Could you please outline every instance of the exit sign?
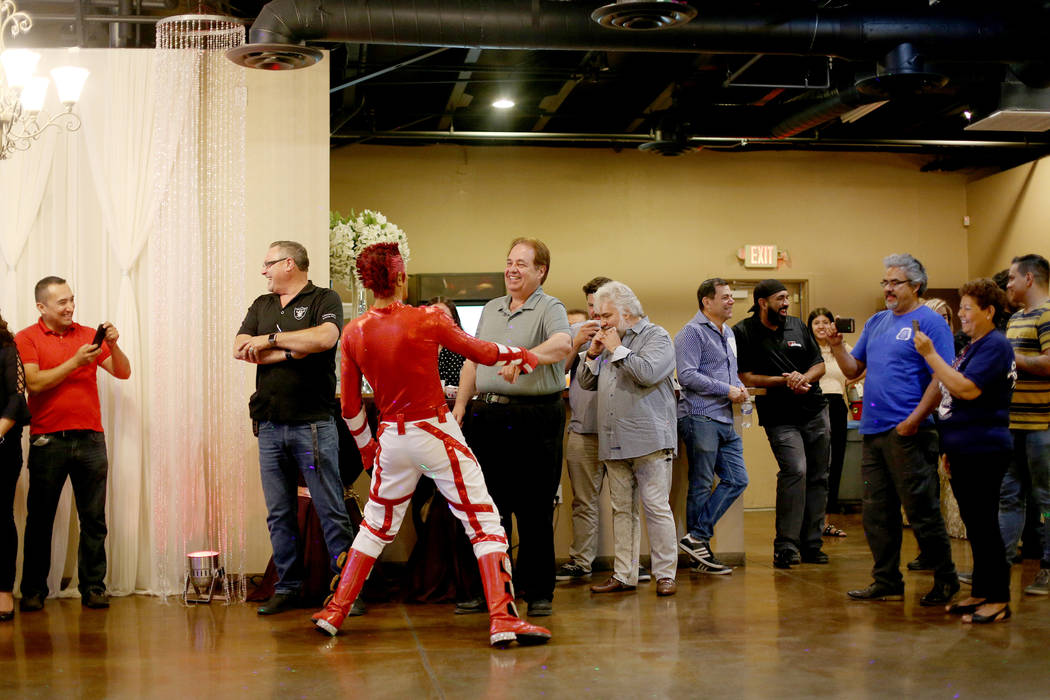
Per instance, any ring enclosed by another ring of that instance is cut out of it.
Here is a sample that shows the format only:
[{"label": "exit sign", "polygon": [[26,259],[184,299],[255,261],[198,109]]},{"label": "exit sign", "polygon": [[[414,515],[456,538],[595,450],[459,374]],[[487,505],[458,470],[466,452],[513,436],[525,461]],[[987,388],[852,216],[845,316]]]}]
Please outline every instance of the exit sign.
[{"label": "exit sign", "polygon": [[778,251],[776,245],[745,245],[744,266],[750,268],[777,268]]}]

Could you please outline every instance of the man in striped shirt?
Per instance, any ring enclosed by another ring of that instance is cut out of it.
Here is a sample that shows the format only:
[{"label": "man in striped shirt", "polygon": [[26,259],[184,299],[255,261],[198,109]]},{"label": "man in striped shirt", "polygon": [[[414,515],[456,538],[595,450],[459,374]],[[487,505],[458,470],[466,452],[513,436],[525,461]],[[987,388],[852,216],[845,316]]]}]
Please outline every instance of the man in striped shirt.
[{"label": "man in striped shirt", "polygon": [[[744,403],[749,397],[738,375],[734,332],[727,325],[734,302],[728,281],[720,278],[704,280],[697,293],[700,310],[675,336],[677,375],[681,388],[677,409],[678,434],[685,446],[689,467],[689,482],[686,519],[687,532],[679,543],[680,548],[696,560],[698,573],[729,574],[733,569],[714,558],[709,545],[716,523],[747,487],[748,478],[743,458],[742,440],[733,429],[733,403]],[[720,479],[712,491],[715,473]]]},{"label": "man in striped shirt", "polygon": [[1023,308],[1011,317],[1006,334],[1014,348],[1018,375],[1010,410],[1010,426],[1014,439],[1014,458],[1002,482],[1000,498],[999,522],[1008,557],[1012,559],[1024,525],[1026,499],[1030,491],[1042,515],[1043,553],[1039,571],[1034,582],[1023,590],[1029,595],[1047,595],[1050,591],[1050,295],[1048,291],[1050,265],[1043,256],[1030,254],[1014,258],[1010,267],[1007,294],[1010,302]]}]

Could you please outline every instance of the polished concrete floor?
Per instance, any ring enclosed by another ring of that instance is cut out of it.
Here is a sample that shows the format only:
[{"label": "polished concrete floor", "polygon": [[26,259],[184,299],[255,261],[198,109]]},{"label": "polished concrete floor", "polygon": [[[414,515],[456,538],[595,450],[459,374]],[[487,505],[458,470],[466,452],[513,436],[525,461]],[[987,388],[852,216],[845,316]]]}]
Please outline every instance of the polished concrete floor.
[{"label": "polished concrete floor", "polygon": [[[870,557],[856,515],[835,519],[851,536],[825,542],[832,563],[776,571],[771,564],[772,513],[746,514],[747,565],[727,577],[704,577],[680,569],[678,595],[657,599],[653,584],[642,584],[636,593],[591,596],[585,583],[559,584],[553,617],[536,620],[551,627],[555,637],[548,646],[494,650],[488,648],[485,615],[454,616],[449,605],[374,604],[367,616],[348,620],[338,638],[323,637],[308,624],[308,610],[260,619],[251,605],[187,607],[146,597],[115,598],[109,611],[84,610],[76,600],[49,600],[43,612],[17,616],[13,623],[0,623],[0,697],[94,698],[341,697],[372,698],[666,697],[793,698],[1046,698],[1050,693],[1050,600],[1019,592],[1033,578],[1035,561],[1014,567],[1014,617],[1008,622],[986,626],[964,625],[940,610],[919,607],[918,598],[931,584],[930,574],[906,574],[906,601],[891,603],[861,603],[846,599],[845,590],[869,583]],[[970,566],[968,546],[959,540],[953,545],[960,569]],[[905,561],[915,555],[915,540],[905,532]]]}]

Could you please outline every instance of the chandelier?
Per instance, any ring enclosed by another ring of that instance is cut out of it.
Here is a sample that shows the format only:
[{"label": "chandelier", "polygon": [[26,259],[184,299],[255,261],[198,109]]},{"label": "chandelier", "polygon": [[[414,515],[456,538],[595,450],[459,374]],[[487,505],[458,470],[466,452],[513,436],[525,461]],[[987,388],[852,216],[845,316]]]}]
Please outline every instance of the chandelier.
[{"label": "chandelier", "polygon": [[0,160],[7,159],[13,151],[25,151],[49,127],[64,128],[68,131],[77,131],[81,125],[80,118],[72,111],[90,71],[81,67],[66,66],[52,69],[50,73],[55,82],[59,100],[65,111],[50,117],[42,111],[49,83],[48,78],[34,75],[41,54],[27,49],[5,49],[4,40],[9,31],[12,38],[25,33],[32,27],[32,18],[26,13],[17,9],[13,0],[0,0],[0,61],[3,69],[0,73]]}]

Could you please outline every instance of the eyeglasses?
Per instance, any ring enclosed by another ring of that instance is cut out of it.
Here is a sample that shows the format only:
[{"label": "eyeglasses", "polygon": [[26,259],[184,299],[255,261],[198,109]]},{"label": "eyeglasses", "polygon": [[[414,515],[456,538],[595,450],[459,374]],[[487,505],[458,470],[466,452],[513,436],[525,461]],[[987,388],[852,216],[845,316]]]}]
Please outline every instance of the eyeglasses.
[{"label": "eyeglasses", "polygon": [[271,266],[279,262],[290,259],[287,255],[286,257],[281,258],[263,262],[262,266],[264,270],[268,270]]},{"label": "eyeglasses", "polygon": [[892,279],[888,280],[884,279],[880,281],[880,286],[884,288],[896,288],[904,284],[908,284],[908,280],[900,280]]}]

